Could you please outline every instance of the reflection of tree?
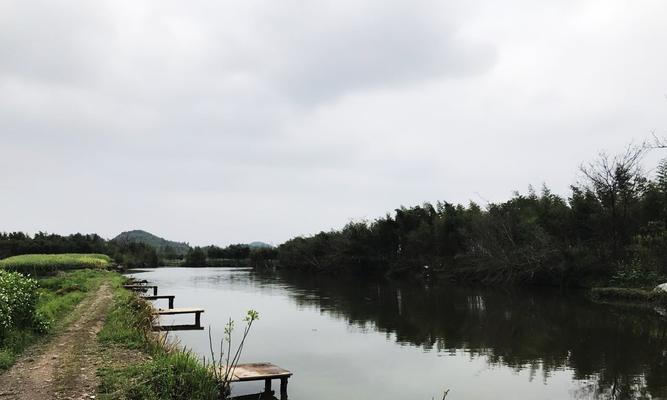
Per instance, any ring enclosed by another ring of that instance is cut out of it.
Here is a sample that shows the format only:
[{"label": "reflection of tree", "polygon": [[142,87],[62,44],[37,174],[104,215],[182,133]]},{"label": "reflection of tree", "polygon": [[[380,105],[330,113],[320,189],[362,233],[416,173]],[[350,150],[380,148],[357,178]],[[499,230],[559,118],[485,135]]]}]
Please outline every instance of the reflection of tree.
[{"label": "reflection of tree", "polygon": [[[667,355],[663,352],[667,347],[667,322],[648,311],[619,309],[592,303],[577,293],[550,291],[512,293],[445,286],[428,288],[406,285],[368,283],[320,277],[283,276],[298,304],[314,306],[355,326],[367,327],[369,323],[378,331],[394,334],[398,343],[422,347],[426,350],[449,352],[463,350],[475,357],[485,357],[489,364],[502,365],[519,370],[529,369],[535,372],[542,369],[546,380],[551,371],[566,367],[573,370],[577,380],[595,382],[591,399],[642,399],[650,395],[667,395]],[[584,385],[573,397],[587,398],[589,389]]]},{"label": "reflection of tree", "polygon": [[599,382],[594,380],[583,383],[578,389],[574,390],[572,394],[574,399],[593,399],[616,400],[624,399],[641,400],[649,400],[653,398],[649,390],[644,376],[617,376],[611,386],[600,386]]}]

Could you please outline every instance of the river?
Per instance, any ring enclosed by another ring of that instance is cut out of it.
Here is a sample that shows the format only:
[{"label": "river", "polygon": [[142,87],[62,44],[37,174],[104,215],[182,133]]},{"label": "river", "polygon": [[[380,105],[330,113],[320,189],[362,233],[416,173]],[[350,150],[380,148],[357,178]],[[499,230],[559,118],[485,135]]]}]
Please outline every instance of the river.
[{"label": "river", "polygon": [[[160,268],[132,274],[158,285],[160,294],[175,294],[175,307],[200,307],[206,309],[201,324],[210,328],[217,349],[226,322],[230,317],[236,320],[237,332],[242,328],[242,319],[248,309],[259,311],[260,319],[253,325],[241,362],[267,361],[293,371],[288,390],[290,400],[341,400],[345,399],[422,400],[440,399],[445,388],[451,390],[446,400],[495,399],[644,399],[667,398],[667,320],[651,308],[594,304],[581,292],[546,288],[505,290],[460,287],[447,284],[418,284],[291,274],[258,274],[248,269],[210,268]],[[209,335],[206,330],[171,332],[172,337],[202,357],[210,357]],[[233,395],[260,393],[264,383],[238,383],[233,386]],[[163,317],[163,323],[189,323],[193,316]]]}]

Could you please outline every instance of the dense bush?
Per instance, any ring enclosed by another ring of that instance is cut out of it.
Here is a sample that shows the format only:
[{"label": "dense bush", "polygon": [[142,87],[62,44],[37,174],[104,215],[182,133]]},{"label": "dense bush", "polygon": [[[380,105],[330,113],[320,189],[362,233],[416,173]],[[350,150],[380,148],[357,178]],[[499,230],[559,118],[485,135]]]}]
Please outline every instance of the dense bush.
[{"label": "dense bush", "polygon": [[38,298],[38,285],[36,280],[24,276],[18,273],[5,271],[0,270],[0,340],[4,339],[9,331],[13,329],[28,328],[33,328],[42,329],[43,327],[37,315],[36,309]]}]

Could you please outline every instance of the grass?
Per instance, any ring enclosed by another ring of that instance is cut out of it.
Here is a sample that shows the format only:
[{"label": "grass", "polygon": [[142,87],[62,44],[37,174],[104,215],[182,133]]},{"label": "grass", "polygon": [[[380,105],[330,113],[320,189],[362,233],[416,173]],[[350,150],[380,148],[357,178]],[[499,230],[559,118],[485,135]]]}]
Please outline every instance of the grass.
[{"label": "grass", "polygon": [[120,288],[115,291],[115,300],[104,327],[98,337],[102,344],[110,348],[113,354],[115,346],[141,352],[149,356],[149,360],[129,365],[124,361],[98,370],[101,382],[98,391],[100,399],[152,400],[163,399],[219,399],[219,385],[212,371],[206,367],[189,351],[181,350],[168,343],[165,336],[158,336],[152,332],[153,318],[151,305],[131,292]]},{"label": "grass", "polygon": [[633,288],[603,287],[599,287],[591,289],[591,295],[594,300],[603,301],[614,301],[635,302],[650,303],[667,304],[667,293],[656,292],[652,290]]},{"label": "grass", "polygon": [[77,270],[58,273],[56,276],[38,279],[39,288],[37,308],[37,312],[42,320],[46,322],[46,332],[37,332],[33,329],[16,329],[10,331],[0,345],[0,371],[9,368],[20,354],[30,345],[42,338],[57,331],[70,322],[72,310],[87,296],[92,293],[105,281],[112,282],[118,287],[124,278],[120,275],[112,272],[97,270]]},{"label": "grass", "polygon": [[104,268],[110,265],[112,261],[109,256],[102,254],[94,254],[69,253],[65,254],[30,254],[15,256],[0,260],[0,267],[8,270],[15,271],[36,276],[52,274],[56,271],[91,268],[92,269]]}]

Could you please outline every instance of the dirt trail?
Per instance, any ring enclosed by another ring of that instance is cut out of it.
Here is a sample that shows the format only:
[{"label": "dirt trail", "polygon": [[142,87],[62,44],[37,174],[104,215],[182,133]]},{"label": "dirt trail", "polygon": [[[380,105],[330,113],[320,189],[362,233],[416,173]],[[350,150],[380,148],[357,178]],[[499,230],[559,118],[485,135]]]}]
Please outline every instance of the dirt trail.
[{"label": "dirt trail", "polygon": [[101,364],[101,354],[96,335],[102,328],[113,297],[112,289],[106,284],[100,287],[97,292],[80,303],[74,311],[75,320],[61,333],[48,342],[37,345],[26,352],[12,368],[0,376],[0,400],[11,399],[23,400],[46,399],[94,399],[98,380],[96,374],[97,366]]}]

